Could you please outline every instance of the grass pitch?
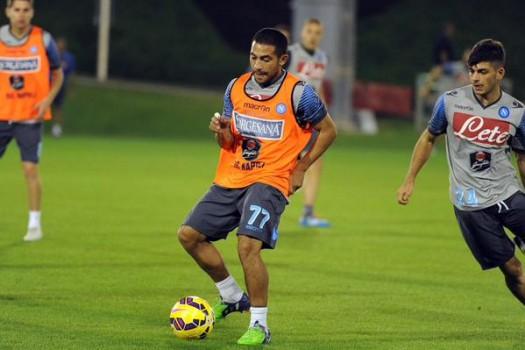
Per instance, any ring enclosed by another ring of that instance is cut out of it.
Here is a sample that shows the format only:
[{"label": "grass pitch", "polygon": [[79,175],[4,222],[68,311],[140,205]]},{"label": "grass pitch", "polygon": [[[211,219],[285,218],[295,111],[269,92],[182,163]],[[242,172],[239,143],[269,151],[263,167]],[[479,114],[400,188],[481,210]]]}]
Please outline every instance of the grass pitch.
[{"label": "grass pitch", "polygon": [[[209,187],[215,168],[218,150],[210,138],[110,138],[79,136],[67,136],[61,140],[46,139],[42,167],[45,194],[43,216],[45,240],[28,245],[22,242],[27,218],[26,193],[16,147],[12,145],[0,165],[0,349],[239,349],[235,342],[245,330],[250,316],[235,314],[218,324],[207,340],[190,342],[180,341],[171,334],[168,322],[170,307],[183,295],[199,295],[213,302],[217,296],[214,285],[199,269],[178,244],[175,232],[191,208]],[[465,245],[455,222],[447,193],[448,182],[445,155],[442,149],[437,152],[419,179],[413,201],[407,208],[396,205],[395,192],[404,175],[412,144],[417,137],[411,131],[385,130],[377,137],[341,137],[327,155],[318,212],[333,221],[333,228],[325,230],[303,230],[296,225],[301,209],[301,195],[294,196],[281,221],[280,238],[276,250],[263,253],[270,272],[270,306],[269,323],[274,338],[268,349],[523,349],[524,310],[506,289],[498,271],[481,272]],[[236,255],[236,239],[234,234],[218,244],[231,271],[239,282],[243,281],[241,268]],[[205,135],[209,115],[192,124]]]}]

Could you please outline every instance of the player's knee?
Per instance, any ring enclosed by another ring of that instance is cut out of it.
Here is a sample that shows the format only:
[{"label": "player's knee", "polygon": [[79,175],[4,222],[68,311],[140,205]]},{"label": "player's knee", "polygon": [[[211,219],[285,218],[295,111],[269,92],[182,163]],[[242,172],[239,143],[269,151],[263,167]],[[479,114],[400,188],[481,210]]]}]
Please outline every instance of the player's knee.
[{"label": "player's knee", "polygon": [[256,257],[259,257],[261,248],[261,242],[251,238],[243,236],[240,236],[238,243],[238,254],[241,262],[249,260]]},{"label": "player's knee", "polygon": [[510,260],[504,265],[504,266],[502,270],[505,276],[508,281],[514,284],[525,284],[525,277],[523,273],[523,270],[522,265],[518,259],[514,258]]},{"label": "player's knee", "polygon": [[181,226],[178,231],[177,233],[179,241],[184,247],[188,249],[197,244],[199,240],[199,234],[195,230],[188,226]]},{"label": "player's knee", "polygon": [[24,163],[24,173],[27,179],[30,180],[38,180],[38,167],[36,164],[30,163]]}]

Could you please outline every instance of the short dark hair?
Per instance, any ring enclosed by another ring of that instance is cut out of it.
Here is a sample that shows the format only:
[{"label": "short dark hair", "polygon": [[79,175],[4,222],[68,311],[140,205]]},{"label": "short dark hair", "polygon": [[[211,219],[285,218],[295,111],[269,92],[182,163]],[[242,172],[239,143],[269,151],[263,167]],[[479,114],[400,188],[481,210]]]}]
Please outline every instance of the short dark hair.
[{"label": "short dark hair", "polygon": [[263,28],[256,33],[253,37],[252,42],[257,42],[255,43],[261,44],[270,45],[275,47],[275,51],[278,57],[280,57],[287,52],[288,48],[288,41],[286,37],[283,33],[278,30],[274,28]]},{"label": "short dark hair", "polygon": [[505,50],[503,44],[499,41],[491,39],[483,39],[474,45],[469,54],[468,61],[468,67],[473,66],[481,62],[488,62],[499,65],[505,66],[506,59],[506,55]]}]

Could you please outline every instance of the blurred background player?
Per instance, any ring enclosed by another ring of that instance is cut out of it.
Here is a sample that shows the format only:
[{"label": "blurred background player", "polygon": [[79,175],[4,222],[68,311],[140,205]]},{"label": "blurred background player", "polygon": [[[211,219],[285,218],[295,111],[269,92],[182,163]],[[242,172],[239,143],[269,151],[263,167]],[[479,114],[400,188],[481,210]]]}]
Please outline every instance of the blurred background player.
[{"label": "blurred background player", "polygon": [[53,103],[53,125],[51,131],[53,136],[59,138],[63,133],[64,122],[62,109],[70,84],[70,79],[76,69],[76,61],[75,57],[67,48],[67,40],[63,37],[59,37],[56,41],[60,56],[61,64],[64,76],[64,81],[60,90]]},{"label": "blurred background player", "polygon": [[[323,25],[318,19],[310,18],[304,22],[301,34],[301,41],[289,46],[289,62],[287,68],[289,72],[295,75],[315,88],[322,100],[326,101],[323,89],[323,80],[325,76],[327,63],[327,55],[319,48],[323,35]],[[300,224],[305,227],[315,227],[322,228],[330,226],[328,220],[319,218],[315,215],[314,208],[318,195],[322,170],[322,159],[318,159],[307,171],[303,187],[303,195],[304,205],[302,217],[300,219]],[[318,134],[314,133],[310,147],[315,140]]]},{"label": "blurred background player", "polygon": [[63,80],[63,76],[58,50],[54,41],[49,33],[36,26],[31,25],[34,13],[33,0],[7,0],[6,14],[10,24],[0,27],[0,157],[3,155],[12,139],[16,140],[19,148],[28,189],[29,211],[28,231],[24,238],[25,241],[35,241],[42,238],[41,220],[41,184],[38,165],[42,146],[43,126],[43,121],[51,119],[50,107],[59,90]]},{"label": "blurred background player", "polygon": [[456,30],[455,24],[451,22],[448,22],[443,25],[442,29],[433,46],[433,65],[446,65],[447,63],[456,61],[456,53],[454,41],[454,38]]},{"label": "blurred background player", "polygon": [[[214,306],[216,318],[220,320],[232,312],[241,312],[250,310],[251,318],[248,331],[238,340],[238,344],[257,345],[268,343],[271,337],[267,323],[269,275],[261,256],[261,249],[274,249],[279,236],[278,225],[289,196],[302,186],[306,171],[332,143],[336,135],[335,124],[327,113],[325,106],[312,87],[302,82],[283,68],[287,61],[287,41],[284,35],[275,29],[266,28],[257,32],[253,38],[250,57],[252,71],[232,80],[226,89],[223,114],[212,118],[209,129],[215,133],[221,152],[214,185],[192,211],[178,232],[179,240],[185,249],[216,284],[222,301]],[[248,295],[246,295],[229,273],[219,252],[211,242],[225,238],[238,226],[238,254],[243,268]],[[298,159],[311,138],[314,129],[318,131],[318,137],[308,153]]]},{"label": "blurred background player", "polygon": [[[471,84],[445,93],[438,100],[427,129],[422,134],[415,146],[407,175],[404,182],[398,191],[398,203],[407,205],[413,192],[417,175],[429,159],[434,145],[439,135],[446,134],[450,173],[450,195],[456,217],[466,243],[483,270],[499,267],[503,274],[508,288],[521,303],[525,304],[525,278],[520,261],[515,256],[515,246],[505,232],[505,227],[515,235],[515,240],[522,249],[525,232],[525,194],[522,189],[525,184],[525,109],[523,103],[503,91],[501,86],[505,73],[505,51],[501,42],[486,38],[472,48],[468,58],[469,75]],[[510,151],[516,152],[521,183],[511,162]]]}]

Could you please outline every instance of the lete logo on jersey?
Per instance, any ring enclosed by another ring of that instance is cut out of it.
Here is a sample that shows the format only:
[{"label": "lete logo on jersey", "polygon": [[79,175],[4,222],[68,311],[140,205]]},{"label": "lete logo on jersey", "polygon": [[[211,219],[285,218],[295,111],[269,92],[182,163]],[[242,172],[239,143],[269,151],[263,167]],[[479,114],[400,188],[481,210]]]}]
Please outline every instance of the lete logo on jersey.
[{"label": "lete logo on jersey", "polygon": [[453,118],[453,130],[455,135],[460,138],[471,142],[475,144],[487,147],[500,147],[506,144],[510,136],[510,131],[511,125],[505,121],[473,115],[457,112],[455,112]]}]

